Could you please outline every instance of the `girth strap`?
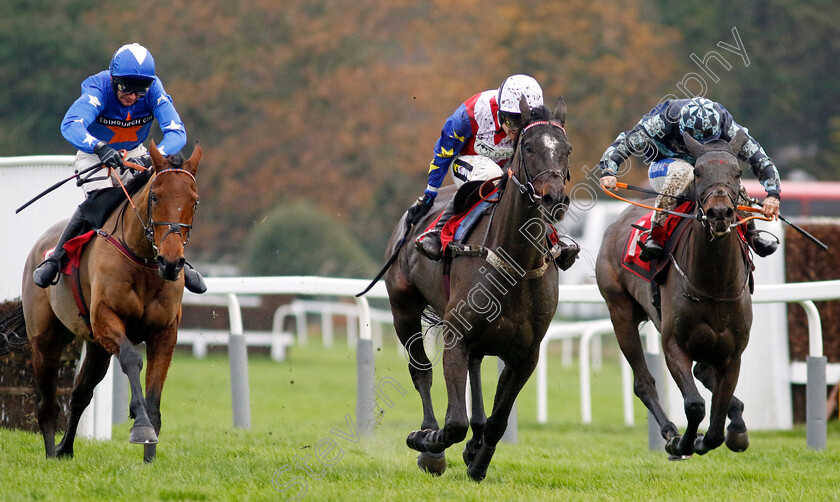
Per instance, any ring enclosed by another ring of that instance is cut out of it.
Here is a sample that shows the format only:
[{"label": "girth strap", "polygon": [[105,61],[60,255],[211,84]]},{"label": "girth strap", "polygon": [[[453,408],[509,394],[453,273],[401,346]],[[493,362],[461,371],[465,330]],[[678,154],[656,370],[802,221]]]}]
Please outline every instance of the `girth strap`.
[{"label": "girth strap", "polygon": [[486,247],[479,245],[469,245],[454,243],[450,243],[449,248],[453,259],[458,256],[477,257],[486,258],[487,262],[502,272],[513,277],[520,277],[525,280],[541,277],[546,271],[549,265],[554,259],[550,256],[545,256],[543,265],[541,267],[524,272],[509,263],[492,250]]}]

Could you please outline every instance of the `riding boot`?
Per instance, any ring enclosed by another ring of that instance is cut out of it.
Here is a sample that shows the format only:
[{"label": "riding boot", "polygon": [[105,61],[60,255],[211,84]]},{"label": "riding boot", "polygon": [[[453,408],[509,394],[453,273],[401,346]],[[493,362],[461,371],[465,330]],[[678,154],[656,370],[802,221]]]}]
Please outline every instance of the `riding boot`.
[{"label": "riding boot", "polygon": [[653,223],[650,233],[646,241],[642,242],[640,238],[638,244],[642,250],[640,257],[641,261],[649,262],[661,258],[664,253],[664,248],[667,237],[663,226],[657,223]]},{"label": "riding boot", "polygon": [[189,263],[185,261],[185,265],[183,269],[184,272],[185,288],[191,292],[197,294],[203,294],[207,289],[205,282],[199,272]]},{"label": "riding boot", "polygon": [[747,242],[757,255],[761,257],[765,257],[773,253],[777,250],[779,243],[762,238],[756,228],[754,221],[750,220],[747,224],[747,230],[745,234]]},{"label": "riding boot", "polygon": [[580,246],[576,243],[572,243],[570,244],[561,244],[560,254],[555,258],[555,262],[560,270],[565,271],[569,269],[574,263],[577,258],[580,251]]},{"label": "riding boot", "polygon": [[442,230],[445,224],[454,213],[454,198],[449,201],[434,227],[428,230],[416,238],[415,243],[416,249],[423,255],[433,261],[439,261],[443,255],[441,236]]},{"label": "riding boot", "polygon": [[33,280],[36,285],[42,288],[45,288],[56,283],[58,274],[61,268],[61,262],[65,255],[64,244],[71,239],[79,235],[84,226],[85,222],[81,210],[77,208],[66,225],[52,254],[33,271]]}]

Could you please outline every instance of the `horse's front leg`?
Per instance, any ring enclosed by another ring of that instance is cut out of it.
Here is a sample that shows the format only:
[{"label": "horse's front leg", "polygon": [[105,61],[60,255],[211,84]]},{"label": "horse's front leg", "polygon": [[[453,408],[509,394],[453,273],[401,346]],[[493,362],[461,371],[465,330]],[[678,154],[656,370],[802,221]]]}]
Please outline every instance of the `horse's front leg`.
[{"label": "horse's front leg", "polygon": [[444,374],[447,390],[448,403],[445,423],[443,428],[439,430],[424,430],[412,432],[407,438],[406,442],[409,447],[420,452],[440,453],[453,444],[461,441],[466,437],[469,427],[466,411],[465,395],[467,374],[468,356],[464,341],[460,339],[452,345],[446,345],[443,356]]},{"label": "horse's front leg", "polygon": [[[744,405],[742,401],[733,395],[729,405],[728,414],[730,420],[730,424],[726,429],[725,442],[728,448],[735,452],[743,452],[748,448],[749,444],[748,431],[743,417]],[[697,363],[694,368],[694,375],[706,388],[713,392],[715,391],[718,378],[716,370],[704,363]]]},{"label": "horse's front leg", "polygon": [[57,450],[57,457],[67,456],[72,457],[74,453],[73,448],[79,422],[82,414],[92,399],[95,387],[105,376],[109,367],[111,354],[99,345],[91,342],[86,342],[86,352],[84,360],[75,382],[70,401],[70,412],[65,433]]},{"label": "horse's front leg", "polygon": [[482,441],[480,446],[468,468],[468,474],[474,481],[480,481],[484,479],[497,445],[507,428],[509,416],[515,401],[521,390],[536,367],[537,355],[536,350],[533,357],[516,365],[506,364],[499,378],[497,390],[495,395],[492,413],[487,420]]},{"label": "horse's front leg", "polygon": [[472,432],[472,437],[465,446],[463,456],[465,463],[469,466],[473,461],[478,450],[481,446],[487,419],[484,408],[481,377],[481,364],[484,356],[474,356],[469,358],[468,367],[468,371],[471,391],[472,405],[472,414],[470,420],[470,425]]},{"label": "horse's front leg", "polygon": [[692,360],[678,345],[674,336],[663,336],[663,348],[666,364],[675,382],[683,395],[684,403],[684,409],[687,421],[687,426],[683,436],[676,436],[667,441],[665,448],[668,453],[675,457],[687,456],[693,453],[698,428],[705,415],[705,402],[696,387],[692,373]]},{"label": "horse's front leg", "polygon": [[720,446],[724,441],[724,429],[727,413],[730,409],[735,387],[736,387],[740,370],[740,357],[734,359],[719,372],[720,376],[717,381],[717,385],[713,390],[710,417],[710,424],[706,435],[696,439],[694,448],[698,454],[703,454]]},{"label": "horse's front leg", "polygon": [[[162,389],[168,373],[177,338],[177,326],[174,325],[164,330],[152,335],[147,343],[146,398],[147,412],[155,433],[159,436],[162,424],[160,410],[160,405],[162,393]],[[144,462],[152,462],[156,455],[156,443],[144,444]]]},{"label": "horse's front leg", "polygon": [[146,404],[142,389],[140,374],[143,363],[142,357],[125,334],[125,326],[120,317],[103,302],[99,302],[93,311],[92,321],[95,340],[109,352],[117,356],[121,368],[128,378],[130,391],[129,414],[134,420],[129,439],[131,443],[140,444],[149,444],[157,442],[157,437],[148,415]]}]

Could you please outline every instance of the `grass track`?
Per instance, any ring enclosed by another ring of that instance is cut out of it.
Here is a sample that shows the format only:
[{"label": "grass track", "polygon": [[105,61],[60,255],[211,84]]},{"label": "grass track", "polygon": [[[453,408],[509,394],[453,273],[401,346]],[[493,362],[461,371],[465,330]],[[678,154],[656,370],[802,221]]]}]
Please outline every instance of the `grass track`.
[{"label": "grass track", "polygon": [[[439,479],[421,473],[415,466],[416,455],[404,446],[405,435],[420,424],[420,401],[409,379],[405,361],[390,344],[376,355],[377,379],[393,377],[407,393],[391,389],[392,408],[380,402],[383,411],[375,437],[352,443],[333,430],[352,436],[345,417],[355,418],[355,353],[347,349],[293,348],[288,363],[275,363],[264,357],[250,358],[251,431],[233,429],[228,364],[224,355],[197,360],[183,354],[175,357],[163,398],[163,429],[155,464],[142,464],[142,448],[127,443],[130,421],[114,427],[114,440],[106,442],[77,440],[75,460],[64,461],[45,460],[40,435],[0,429],[0,500],[283,500],[300,495],[302,500],[648,500],[837,500],[840,496],[835,482],[840,454],[840,425],[829,424],[827,452],[812,452],[805,447],[805,430],[800,427],[788,432],[751,432],[751,447],[740,455],[722,448],[702,457],[674,463],[666,460],[664,452],[648,452],[644,410],[636,401],[636,427],[623,427],[619,369],[613,353],[593,381],[593,425],[580,425],[577,367],[561,368],[559,354],[552,354],[549,366],[549,424],[536,424],[535,383],[530,380],[519,400],[519,445],[500,443],[485,481],[478,485],[468,479],[461,457],[462,443],[447,450],[448,471]],[[446,411],[442,374],[436,370],[435,403],[440,422]],[[485,394],[492,397],[496,364],[494,359],[485,364]],[[323,466],[315,458],[317,449],[332,465]],[[308,472],[298,465],[305,460]]]}]

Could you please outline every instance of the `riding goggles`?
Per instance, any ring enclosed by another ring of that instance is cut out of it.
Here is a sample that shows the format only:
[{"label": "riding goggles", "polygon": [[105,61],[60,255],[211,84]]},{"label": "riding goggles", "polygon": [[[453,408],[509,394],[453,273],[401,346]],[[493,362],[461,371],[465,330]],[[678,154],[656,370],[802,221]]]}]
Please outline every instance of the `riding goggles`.
[{"label": "riding goggles", "polygon": [[149,90],[153,82],[150,80],[139,80],[116,77],[113,77],[116,90],[125,94],[135,94],[137,98],[141,98],[145,96]]},{"label": "riding goggles", "polygon": [[510,130],[520,130],[522,126],[521,117],[519,114],[500,113],[500,120],[502,124],[507,126]]}]

